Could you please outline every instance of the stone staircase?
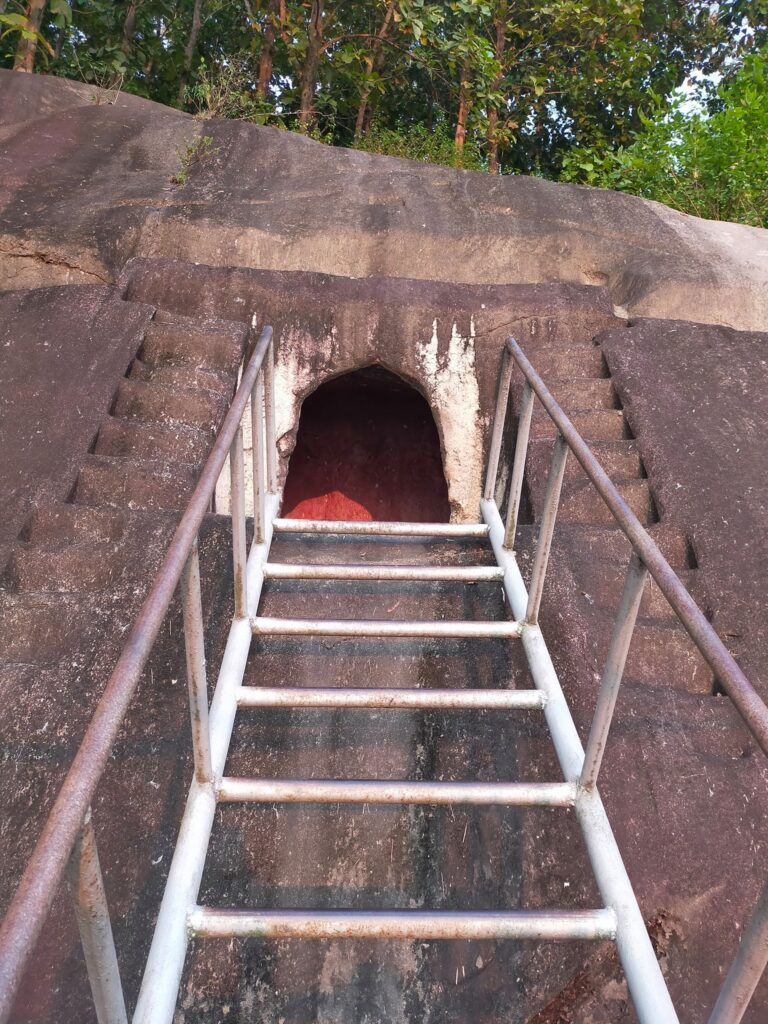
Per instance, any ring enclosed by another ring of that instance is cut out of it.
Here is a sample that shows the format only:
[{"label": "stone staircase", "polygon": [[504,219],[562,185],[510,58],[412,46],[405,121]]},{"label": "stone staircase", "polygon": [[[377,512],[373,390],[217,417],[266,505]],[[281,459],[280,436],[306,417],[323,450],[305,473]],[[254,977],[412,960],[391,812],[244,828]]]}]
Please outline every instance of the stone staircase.
[{"label": "stone staircase", "polygon": [[[695,558],[685,533],[673,524],[661,521],[637,441],[633,438],[599,345],[587,337],[579,342],[541,344],[530,358],[554,395],[615,484],[624,499],[646,528],[688,588],[696,588]],[[609,637],[612,620],[619,602],[630,546],[574,457],[569,457],[564,478],[555,543],[587,603],[595,607],[594,626],[605,643]],[[627,681],[702,694],[712,693],[715,679],[652,580],[646,586],[629,660]],[[520,528],[521,564],[526,565],[526,549],[532,541],[530,521],[537,523],[543,505],[555,426],[537,402],[532,423],[526,476],[529,525]],[[513,403],[519,409],[522,386],[519,379],[513,389]]]},{"label": "stone staircase", "polygon": [[195,320],[156,311],[137,357],[117,389],[114,401],[81,467],[68,501],[44,504],[31,515],[11,552],[0,579],[0,634],[3,638],[0,674],[3,697],[0,720],[6,782],[0,816],[13,823],[13,830],[0,829],[0,847],[6,866],[7,892],[11,891],[59,783],[122,644],[122,639],[164,553],[210,449],[234,389],[246,339],[245,325],[213,320]]},{"label": "stone staircase", "polygon": [[[29,519],[2,577],[0,629],[7,638],[6,701],[0,720],[14,766],[7,792],[24,791],[23,803],[4,808],[6,820],[21,821],[22,842],[8,843],[12,859],[35,838],[30,806],[43,818],[58,767],[66,763],[106,674],[88,671],[98,656],[109,665],[198,476],[233,389],[245,339],[245,326],[184,318],[158,312],[79,473],[70,501],[43,506]],[[219,811],[199,900],[224,906],[305,907],[484,909],[521,904],[582,906],[598,899],[574,821],[553,825],[545,809],[421,807],[224,806]],[[544,955],[523,947],[502,957],[494,939],[420,944],[357,942],[301,943],[289,940],[243,944],[234,961],[229,944],[199,944],[188,961],[176,1018],[189,1024],[259,1009],[264,1021],[437,1019],[448,1024],[527,1016],[567,989],[580,964],[580,951]],[[282,709],[240,715],[226,764],[229,775],[314,779],[375,776],[381,779],[493,780],[522,774],[547,782],[557,768],[536,715],[516,717],[511,741],[493,714]],[[367,686],[371,680],[392,689],[521,687],[525,669],[516,646],[499,639],[412,639],[388,648],[377,639],[256,636],[242,681],[245,687]],[[531,359],[687,586],[696,584],[695,561],[684,533],[660,519],[636,440],[631,435],[598,346],[588,338],[542,343]],[[565,633],[588,627],[595,650],[605,654],[630,548],[570,457],[565,483],[545,605],[565,618]],[[493,620],[510,617],[497,582],[412,584],[292,580],[272,577],[265,584],[258,613],[266,618]],[[624,690],[673,687],[688,746],[706,737],[708,756],[730,757],[743,736],[729,709],[711,706],[712,677],[653,583],[648,581],[635,634]],[[269,550],[271,563],[493,566],[493,553],[485,539],[446,544],[410,539],[280,535]],[[518,556],[525,576],[546,483],[553,434],[538,413],[534,420],[526,484],[529,516],[519,529]],[[573,605],[557,605],[558,575],[581,588]],[[135,996],[138,977],[126,973],[126,991]],[[546,835],[546,863],[532,855]],[[176,820],[162,841],[169,851]],[[607,985],[619,985],[612,967]]]}]

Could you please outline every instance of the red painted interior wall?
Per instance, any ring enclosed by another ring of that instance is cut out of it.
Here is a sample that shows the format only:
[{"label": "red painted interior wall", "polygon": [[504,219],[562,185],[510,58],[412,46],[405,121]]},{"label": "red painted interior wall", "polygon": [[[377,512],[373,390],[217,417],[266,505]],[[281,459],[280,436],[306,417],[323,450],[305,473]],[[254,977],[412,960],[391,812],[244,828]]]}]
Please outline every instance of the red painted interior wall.
[{"label": "red painted interior wall", "polygon": [[331,380],[306,398],[302,406],[296,447],[291,458],[284,493],[283,515],[294,518],[444,522],[449,519],[449,503],[436,424],[426,401],[416,390],[395,375],[378,367],[372,367]]}]

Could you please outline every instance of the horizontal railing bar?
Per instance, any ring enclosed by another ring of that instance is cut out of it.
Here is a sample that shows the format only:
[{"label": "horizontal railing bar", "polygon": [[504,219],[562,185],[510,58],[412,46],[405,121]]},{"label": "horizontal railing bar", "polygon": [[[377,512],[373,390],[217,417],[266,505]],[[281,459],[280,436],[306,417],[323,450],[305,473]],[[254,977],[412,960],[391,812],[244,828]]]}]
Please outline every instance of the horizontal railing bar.
[{"label": "horizontal railing bar", "polygon": [[268,802],[309,803],[414,804],[447,805],[451,804],[570,807],[575,803],[577,788],[575,783],[507,783],[353,780],[256,779],[223,777],[216,793],[220,802],[237,802],[260,803]]},{"label": "horizontal railing bar", "polygon": [[0,1022],[6,1020],[27,959],[44,923],[88,809],[148,657],[168,609],[216,485],[266,353],[272,341],[272,327],[265,327],[246,367],[239,386],[160,567],[137,616],[39,838],[0,929]]},{"label": "horizontal railing bar", "polygon": [[245,910],[195,907],[187,918],[190,930],[196,937],[205,938],[397,939],[408,940],[494,939],[555,941],[580,940],[612,940],[616,929],[616,916],[610,909],[494,912],[367,911]]},{"label": "horizontal railing bar", "polygon": [[434,582],[500,582],[503,578],[503,570],[496,566],[439,566],[364,564],[309,565],[305,564],[269,563],[264,566],[265,577],[283,580],[393,581]]},{"label": "horizontal railing bar", "polygon": [[259,617],[252,620],[252,628],[255,635],[334,636],[385,638],[519,638],[522,628],[521,623],[506,621],[447,621],[365,620],[354,619],[344,620]]},{"label": "horizontal railing bar", "polygon": [[275,688],[250,686],[238,688],[237,699],[239,708],[338,708],[429,709],[540,710],[546,705],[546,696],[538,690],[443,689],[343,688],[306,688],[284,687]]},{"label": "horizontal railing bar", "polygon": [[507,337],[507,347],[547,412],[641,559],[719,681],[732,700],[763,751],[768,755],[768,708],[656,545],[616,488],[594,455],[525,355],[513,337]]},{"label": "horizontal railing bar", "polygon": [[354,521],[308,520],[284,518],[277,518],[274,525],[276,533],[294,532],[299,533],[398,536],[444,537],[452,539],[487,537],[488,527],[483,524],[417,523],[386,521]]}]

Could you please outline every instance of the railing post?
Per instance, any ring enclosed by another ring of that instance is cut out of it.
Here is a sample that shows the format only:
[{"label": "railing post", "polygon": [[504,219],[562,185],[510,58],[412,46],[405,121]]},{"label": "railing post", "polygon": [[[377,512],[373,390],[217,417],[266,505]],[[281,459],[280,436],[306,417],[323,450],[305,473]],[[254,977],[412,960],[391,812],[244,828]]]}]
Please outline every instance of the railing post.
[{"label": "railing post", "polygon": [[73,848],[67,868],[67,877],[72,896],[97,1018],[99,1024],[127,1024],[127,1015],[104,886],[89,807],[79,836]]},{"label": "railing post", "polygon": [[267,489],[270,494],[277,494],[277,456],[275,410],[274,359],[274,339],[270,344],[266,352],[263,365],[264,379],[265,405],[266,462],[267,472]]},{"label": "railing post", "polygon": [[637,554],[633,552],[627,571],[621,599],[613,629],[612,637],[603,673],[595,712],[590,730],[580,782],[583,787],[589,789],[595,786],[603,756],[636,620],[639,610],[648,571]]},{"label": "railing post", "polygon": [[265,477],[265,419],[264,386],[262,374],[260,373],[254,386],[251,397],[251,421],[252,443],[254,534],[254,542],[261,543],[264,539],[266,482]]},{"label": "railing post", "polygon": [[199,783],[206,784],[212,781],[212,772],[208,709],[208,698],[200,576],[198,542],[195,537],[182,577],[182,587],[181,591],[184,623],[186,661],[195,772],[195,777]]},{"label": "railing post", "polygon": [[526,379],[523,391],[521,405],[512,475],[510,483],[504,543],[504,547],[513,547],[515,538],[521,500],[525,467],[528,449],[531,423],[535,396],[530,384]]},{"label": "railing post", "polygon": [[558,434],[554,445],[546,491],[529,592],[529,597],[525,621],[531,625],[537,622],[558,508],[568,451],[568,445],[562,435]]},{"label": "railing post", "polygon": [[511,356],[505,345],[502,355],[502,363],[499,379],[497,397],[484,491],[483,497],[488,500],[493,500],[494,496],[505,420],[509,394],[513,364]]},{"label": "railing post", "polygon": [[736,955],[707,1024],[739,1024],[768,963],[768,884],[766,884],[759,901],[746,927]]},{"label": "railing post", "polygon": [[230,449],[231,504],[233,550],[235,617],[240,618],[247,616],[246,567],[247,559],[245,505],[243,433],[241,421],[239,425]]}]

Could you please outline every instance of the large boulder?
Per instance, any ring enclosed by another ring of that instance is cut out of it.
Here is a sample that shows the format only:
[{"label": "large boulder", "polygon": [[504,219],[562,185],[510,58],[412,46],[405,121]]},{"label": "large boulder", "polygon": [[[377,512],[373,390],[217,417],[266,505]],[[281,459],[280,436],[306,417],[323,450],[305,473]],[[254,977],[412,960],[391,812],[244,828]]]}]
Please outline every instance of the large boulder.
[{"label": "large boulder", "polygon": [[[655,203],[622,194],[522,177],[493,177],[325,146],[286,131],[231,121],[201,121],[161,105],[75,83],[0,71],[0,137],[5,137],[0,216],[0,289],[55,283],[112,282],[130,257],[170,257],[217,266],[314,271],[352,277],[392,276],[471,284],[567,283],[607,286],[615,304],[633,315],[723,324],[742,329],[763,329],[768,322],[768,231],[692,218]],[[184,185],[171,182],[183,163],[190,164]],[[196,150],[195,138],[211,138],[208,147]]]}]

